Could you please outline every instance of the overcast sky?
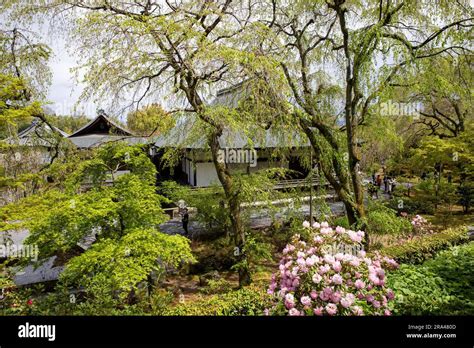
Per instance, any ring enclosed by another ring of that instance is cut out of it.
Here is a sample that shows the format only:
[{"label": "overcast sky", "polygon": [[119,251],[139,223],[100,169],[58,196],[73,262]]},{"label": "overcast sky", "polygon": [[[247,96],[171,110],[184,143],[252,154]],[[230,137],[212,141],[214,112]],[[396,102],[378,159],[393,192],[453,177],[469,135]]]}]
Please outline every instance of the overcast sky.
[{"label": "overcast sky", "polygon": [[48,105],[57,115],[85,114],[89,117],[94,117],[98,108],[93,102],[76,104],[83,89],[82,85],[76,81],[74,74],[69,70],[79,64],[75,60],[69,53],[66,48],[66,43],[63,39],[56,36],[52,40],[47,30],[40,30],[39,32],[43,38],[43,41],[51,47],[54,55],[49,64],[53,75],[52,82],[48,95],[48,99],[52,104]]}]

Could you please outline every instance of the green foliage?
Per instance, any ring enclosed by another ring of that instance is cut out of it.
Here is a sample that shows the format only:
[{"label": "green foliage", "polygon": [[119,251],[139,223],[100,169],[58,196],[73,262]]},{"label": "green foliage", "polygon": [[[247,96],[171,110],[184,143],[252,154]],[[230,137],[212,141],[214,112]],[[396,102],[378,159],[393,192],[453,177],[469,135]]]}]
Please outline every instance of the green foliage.
[{"label": "green foliage", "polygon": [[369,234],[394,235],[402,235],[410,233],[412,230],[412,226],[409,220],[397,216],[396,211],[387,207],[380,203],[376,202],[371,202],[368,208],[367,217],[368,224],[366,229]]},{"label": "green foliage", "polygon": [[64,115],[57,116],[49,115],[48,119],[50,123],[66,133],[71,134],[85,125],[91,120],[83,115],[76,116]]},{"label": "green foliage", "polygon": [[436,179],[431,178],[420,182],[419,184],[415,186],[415,197],[412,199],[419,204],[424,212],[429,213],[434,213],[436,206],[444,204],[450,206],[456,202],[458,198],[456,191],[456,185],[447,181],[446,179],[442,179],[439,183]]},{"label": "green foliage", "polygon": [[395,259],[398,263],[420,263],[427,259],[432,257],[437,252],[453,245],[464,243],[468,241],[467,230],[465,226],[454,229],[448,229],[442,232],[430,235],[421,236],[417,236],[398,245],[394,245],[383,248],[380,251],[382,254]]},{"label": "green foliage", "polygon": [[404,197],[395,197],[386,202],[386,206],[391,209],[396,211],[399,213],[404,212],[410,215],[419,214],[434,214],[434,205],[428,201],[424,201],[420,199]]},{"label": "green foliage", "polygon": [[164,133],[173,127],[175,122],[171,115],[165,112],[159,104],[151,104],[141,109],[127,114],[127,127],[133,132],[138,135],[149,136]]},{"label": "green foliage", "polygon": [[188,239],[177,235],[170,236],[151,229],[136,228],[128,231],[120,240],[104,239],[96,243],[84,253],[72,259],[67,265],[65,271],[61,274],[60,281],[66,285],[84,288],[90,296],[96,297],[98,293],[98,288],[104,288],[112,294],[117,291],[122,295],[126,295],[133,290],[137,290],[138,285],[143,282],[153,273],[159,278],[164,275],[167,269],[176,269],[185,264],[195,261],[190,248]]},{"label": "green foliage", "polygon": [[207,286],[201,290],[207,294],[226,293],[232,290],[232,284],[228,281],[224,279],[209,279],[207,282]]},{"label": "green foliage", "polygon": [[246,240],[243,252],[247,257],[243,260],[233,265],[231,269],[239,270],[240,268],[244,268],[248,269],[252,272],[258,271],[259,267],[256,265],[261,261],[271,261],[273,257],[271,252],[272,250],[272,245],[264,241],[257,233],[259,232],[253,234],[247,233]]},{"label": "green foliage", "polygon": [[102,187],[95,188],[83,193],[67,195],[58,192],[56,197],[49,194],[44,198],[60,200],[61,204],[53,205],[45,200],[42,205],[49,206],[48,210],[39,210],[40,207],[30,207],[29,218],[22,223],[31,231],[27,243],[38,244],[41,256],[49,256],[59,252],[66,252],[74,248],[78,242],[95,231],[105,238],[115,238],[123,234],[126,230],[136,228],[152,228],[165,220],[161,207],[161,198],[155,192],[154,186],[142,181],[136,176],[132,174],[126,174],[118,178],[114,186]]},{"label": "green foliage", "polygon": [[444,288],[442,279],[438,277],[428,270],[419,266],[407,265],[402,264],[399,270],[388,275],[388,286],[394,290],[395,298],[391,306],[393,313],[397,315],[422,315],[433,314],[440,310],[442,306],[449,302],[450,299],[448,291]]},{"label": "green foliage", "polygon": [[161,183],[160,184],[160,192],[172,201],[176,203],[181,200],[184,200],[188,206],[196,208],[196,214],[194,218],[205,226],[213,234],[222,234],[230,229],[230,221],[228,208],[225,204],[225,200],[224,193],[221,187],[215,186],[203,189],[193,190],[186,186],[181,185],[173,181],[166,181]]},{"label": "green foliage", "polygon": [[117,180],[119,171],[130,171],[141,180],[153,185],[156,174],[156,168],[150,160],[143,146],[139,145],[131,146],[124,142],[110,142],[94,150],[89,160],[82,161],[75,172],[73,173],[68,181],[71,186],[76,189],[85,182],[95,187],[102,187],[107,181],[111,183]]},{"label": "green foliage", "polygon": [[402,265],[398,271],[389,274],[387,280],[390,287],[394,289],[395,301],[391,303],[394,314],[405,315],[474,315],[474,290],[471,286],[474,282],[474,274],[472,270],[474,266],[474,242],[461,246],[456,246],[441,252],[433,259],[418,266],[412,265]]},{"label": "green foliage", "polygon": [[[6,221],[2,226],[3,230],[12,228],[25,227],[31,232],[26,242],[38,246],[41,258],[54,255],[58,255],[66,261],[66,267],[60,278],[62,285],[67,287],[80,288],[85,292],[86,300],[82,305],[87,313],[92,313],[100,303],[106,308],[115,308],[129,296],[133,299],[144,281],[151,286],[169,271],[179,269],[195,260],[191,252],[188,239],[180,236],[172,236],[160,233],[156,228],[165,218],[160,205],[165,199],[157,194],[154,184],[155,168],[141,147],[134,147],[119,143],[113,143],[100,148],[78,167],[72,175],[73,185],[68,185],[68,190],[62,191],[58,189],[50,190],[40,195],[33,195],[1,209],[0,214]],[[97,238],[91,248],[77,256],[79,244],[84,242],[86,237]],[[126,168],[131,172],[114,178],[114,171]],[[84,178],[90,179],[93,186],[84,192]],[[112,171],[112,181],[105,185],[105,178]],[[70,311],[66,304],[65,311]]]},{"label": "green foliage", "polygon": [[270,297],[264,288],[253,285],[239,290],[220,295],[217,295],[207,299],[200,300],[178,305],[176,307],[172,307],[165,311],[164,315],[179,316],[187,315],[196,316],[256,316],[263,315],[264,310],[270,306]]},{"label": "green foliage", "polygon": [[347,229],[350,229],[350,225],[347,216],[341,216],[339,217],[335,217],[330,221],[330,225],[333,226],[339,226],[343,227]]},{"label": "green foliage", "polygon": [[459,200],[458,203],[462,205],[465,213],[468,213],[471,206],[473,205],[474,201],[474,183],[470,182],[464,182],[457,188],[457,192],[459,196]]}]

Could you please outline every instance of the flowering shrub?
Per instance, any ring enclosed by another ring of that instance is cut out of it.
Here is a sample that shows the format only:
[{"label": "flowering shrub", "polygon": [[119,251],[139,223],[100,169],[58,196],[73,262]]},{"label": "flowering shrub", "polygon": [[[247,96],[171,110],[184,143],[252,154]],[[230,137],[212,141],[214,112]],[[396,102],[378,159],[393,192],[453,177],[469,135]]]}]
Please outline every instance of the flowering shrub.
[{"label": "flowering shrub", "polygon": [[413,227],[415,234],[422,234],[433,233],[432,226],[426,219],[419,215],[417,215],[412,219],[411,223]]},{"label": "flowering shrub", "polygon": [[275,305],[265,313],[270,314],[315,315],[391,315],[386,303],[394,297],[393,290],[385,288],[385,271],[383,267],[395,268],[399,265],[392,259],[378,255],[371,258],[367,257],[361,243],[365,232],[348,230],[339,226],[334,229],[328,226],[327,222],[315,223],[311,227],[308,222],[303,222],[303,228],[311,232],[309,242],[302,241],[299,235],[295,235],[292,241],[284,249],[278,272],[272,276],[272,280],[267,293],[274,295]]}]

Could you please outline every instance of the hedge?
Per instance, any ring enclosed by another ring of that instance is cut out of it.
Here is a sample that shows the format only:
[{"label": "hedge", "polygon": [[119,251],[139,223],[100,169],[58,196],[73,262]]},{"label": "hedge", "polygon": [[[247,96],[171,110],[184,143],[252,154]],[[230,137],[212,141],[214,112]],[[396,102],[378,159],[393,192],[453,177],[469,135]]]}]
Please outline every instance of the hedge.
[{"label": "hedge", "polygon": [[474,242],[459,246],[455,246],[439,253],[431,260],[419,265],[402,264],[399,270],[389,273],[387,277],[387,284],[395,292],[395,299],[390,305],[394,314],[399,315],[474,315],[474,279],[474,274],[472,270],[474,266]]},{"label": "hedge", "polygon": [[421,263],[426,260],[433,257],[438,251],[446,249],[451,246],[461,244],[469,241],[466,225],[456,228],[451,228],[435,234],[415,237],[412,239],[407,241],[402,244],[385,247],[379,250],[381,254],[395,259],[398,263],[407,263],[416,264]]},{"label": "hedge", "polygon": [[236,291],[232,291],[228,293],[213,296],[209,298],[186,303],[182,304],[166,309],[163,315],[170,316],[254,316],[263,315],[263,310],[271,306],[270,297],[263,286],[259,287],[254,284]]}]

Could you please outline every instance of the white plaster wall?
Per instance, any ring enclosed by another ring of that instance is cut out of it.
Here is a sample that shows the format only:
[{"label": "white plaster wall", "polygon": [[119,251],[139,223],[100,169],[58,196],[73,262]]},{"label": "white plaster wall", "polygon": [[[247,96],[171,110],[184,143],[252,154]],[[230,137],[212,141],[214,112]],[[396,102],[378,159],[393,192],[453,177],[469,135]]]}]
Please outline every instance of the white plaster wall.
[{"label": "white plaster wall", "polygon": [[196,163],[196,170],[197,172],[196,177],[197,181],[195,185],[195,186],[200,187],[205,187],[209,186],[213,183],[219,183],[218,177],[213,163],[211,162],[205,162],[201,163]]}]

